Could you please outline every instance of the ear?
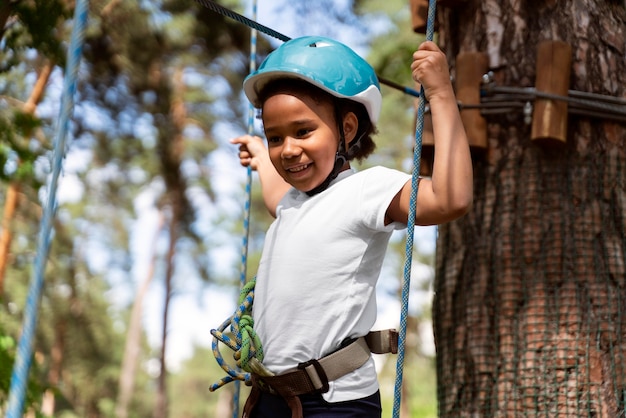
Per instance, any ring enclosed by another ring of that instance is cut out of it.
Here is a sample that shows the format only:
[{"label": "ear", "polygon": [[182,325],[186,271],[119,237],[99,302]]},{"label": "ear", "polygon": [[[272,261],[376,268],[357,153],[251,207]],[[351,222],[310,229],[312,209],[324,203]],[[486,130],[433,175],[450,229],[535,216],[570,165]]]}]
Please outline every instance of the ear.
[{"label": "ear", "polygon": [[346,144],[346,146],[355,138],[357,133],[358,127],[358,119],[354,112],[348,112],[343,119],[343,128]]}]

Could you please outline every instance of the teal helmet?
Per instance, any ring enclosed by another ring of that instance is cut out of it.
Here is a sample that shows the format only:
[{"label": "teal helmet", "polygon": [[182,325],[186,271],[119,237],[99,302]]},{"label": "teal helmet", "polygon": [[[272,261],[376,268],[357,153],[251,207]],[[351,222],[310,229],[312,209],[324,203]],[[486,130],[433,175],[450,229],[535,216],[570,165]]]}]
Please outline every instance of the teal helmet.
[{"label": "teal helmet", "polygon": [[268,55],[259,68],[244,80],[243,87],[245,94],[255,107],[261,107],[259,100],[259,94],[267,83],[277,78],[298,78],[310,83],[335,97],[349,99],[364,105],[372,124],[377,122],[380,111],[382,99],[379,82],[373,68],[363,59],[351,49],[342,43],[328,38],[317,36],[306,36],[293,39],[285,43]]}]

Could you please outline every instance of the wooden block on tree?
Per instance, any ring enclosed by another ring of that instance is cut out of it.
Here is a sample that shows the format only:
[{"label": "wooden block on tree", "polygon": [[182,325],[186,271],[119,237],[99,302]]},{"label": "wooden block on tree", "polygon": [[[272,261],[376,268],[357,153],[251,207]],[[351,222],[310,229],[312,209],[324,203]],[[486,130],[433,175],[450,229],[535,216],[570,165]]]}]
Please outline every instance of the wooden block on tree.
[{"label": "wooden block on tree", "polygon": [[[410,3],[411,13],[412,27],[414,32],[424,34],[426,33],[428,16],[429,0],[411,0]],[[435,20],[435,32],[437,29],[437,24]]]},{"label": "wooden block on tree", "polygon": [[461,118],[467,134],[469,143],[474,151],[487,149],[487,127],[486,121],[481,114],[479,109],[463,109],[463,105],[476,105],[480,104],[480,91],[483,75],[487,72],[489,63],[487,54],[479,52],[462,52],[456,56],[456,96],[461,105]]},{"label": "wooden block on tree", "polygon": [[[560,41],[548,40],[542,42],[538,45],[536,69],[536,76],[535,87],[537,91],[567,97],[570,81],[572,47],[567,43]],[[568,106],[567,101],[542,98],[537,98],[535,102],[531,135],[532,140],[545,144],[553,145],[566,142],[567,132]]]}]

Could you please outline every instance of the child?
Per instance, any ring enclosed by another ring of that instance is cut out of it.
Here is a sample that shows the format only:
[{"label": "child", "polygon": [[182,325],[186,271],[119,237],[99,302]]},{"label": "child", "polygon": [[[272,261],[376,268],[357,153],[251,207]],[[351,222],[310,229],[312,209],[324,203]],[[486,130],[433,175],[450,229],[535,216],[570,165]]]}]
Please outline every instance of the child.
[{"label": "child", "polygon": [[[290,40],[270,54],[260,67],[244,81],[244,91],[251,102],[260,109],[268,148],[259,137],[247,135],[231,140],[239,146],[240,163],[258,171],[266,208],[276,218],[267,233],[257,277],[253,311],[254,327],[261,339],[265,356],[263,364],[279,378],[266,378],[253,374],[253,389],[244,411],[244,417],[380,417],[381,409],[376,372],[368,348],[363,362],[357,360],[358,346],[374,324],[376,316],[375,287],[390,236],[394,229],[407,228],[411,179],[408,174],[380,166],[354,173],[349,161],[365,159],[375,148],[373,140],[382,99],[378,82],[373,69],[347,46],[323,37],[305,37]],[[450,80],[446,57],[433,42],[424,42],[414,54],[411,66],[413,78],[423,86],[431,108],[436,151],[431,179],[421,178],[416,203],[416,225],[444,224],[466,213],[472,202],[472,169],[469,148]],[[330,358],[342,358],[329,366]],[[303,389],[309,383],[313,388]]]}]

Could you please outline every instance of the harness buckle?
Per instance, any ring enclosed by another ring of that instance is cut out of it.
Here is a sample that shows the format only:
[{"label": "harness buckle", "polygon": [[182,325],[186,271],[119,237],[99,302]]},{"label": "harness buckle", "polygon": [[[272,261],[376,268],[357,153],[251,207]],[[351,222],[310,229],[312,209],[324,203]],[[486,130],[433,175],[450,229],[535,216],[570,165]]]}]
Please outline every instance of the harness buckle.
[{"label": "harness buckle", "polygon": [[306,362],[300,363],[297,368],[305,371],[313,387],[317,393],[325,393],[329,391],[329,383],[327,375],[324,369],[317,359],[313,359]]}]

